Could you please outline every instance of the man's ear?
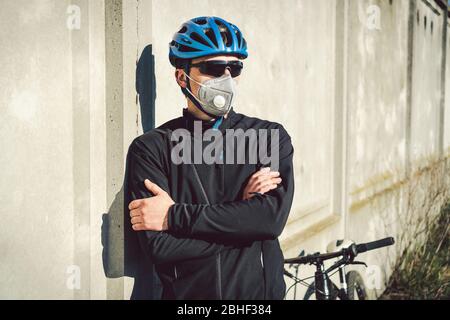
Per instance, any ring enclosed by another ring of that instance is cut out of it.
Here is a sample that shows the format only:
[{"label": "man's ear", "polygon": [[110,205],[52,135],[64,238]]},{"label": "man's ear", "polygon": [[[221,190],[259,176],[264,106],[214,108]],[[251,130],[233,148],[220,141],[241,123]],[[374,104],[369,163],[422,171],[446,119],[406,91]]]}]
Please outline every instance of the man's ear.
[{"label": "man's ear", "polygon": [[176,80],[180,87],[184,88],[188,87],[187,86],[186,76],[182,69],[176,69],[175,74]]}]

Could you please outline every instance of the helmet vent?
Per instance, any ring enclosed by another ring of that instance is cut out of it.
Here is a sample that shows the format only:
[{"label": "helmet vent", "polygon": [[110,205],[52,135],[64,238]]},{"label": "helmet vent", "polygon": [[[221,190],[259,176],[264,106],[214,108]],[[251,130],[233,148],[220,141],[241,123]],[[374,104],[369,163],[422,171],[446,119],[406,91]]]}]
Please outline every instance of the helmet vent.
[{"label": "helmet vent", "polygon": [[200,50],[194,48],[182,45],[179,46],[179,51],[184,52],[196,52]]},{"label": "helmet vent", "polygon": [[185,33],[187,31],[187,27],[185,26],[184,26],[177,32],[180,33]]},{"label": "helmet vent", "polygon": [[202,38],[198,33],[194,32],[192,32],[190,36],[192,39],[208,47],[211,47],[209,43]]},{"label": "helmet vent", "polygon": [[206,30],[205,31],[205,35],[213,42],[216,47],[218,47],[218,44],[213,31],[209,28]]},{"label": "helmet vent", "polygon": [[194,22],[199,25],[205,25],[207,23],[206,19],[202,18],[203,19],[199,19],[195,21]]},{"label": "helmet vent", "polygon": [[220,33],[222,37],[223,43],[226,45],[224,46],[230,47],[232,44],[232,36],[230,31],[222,22],[218,20],[214,20],[219,27]]}]

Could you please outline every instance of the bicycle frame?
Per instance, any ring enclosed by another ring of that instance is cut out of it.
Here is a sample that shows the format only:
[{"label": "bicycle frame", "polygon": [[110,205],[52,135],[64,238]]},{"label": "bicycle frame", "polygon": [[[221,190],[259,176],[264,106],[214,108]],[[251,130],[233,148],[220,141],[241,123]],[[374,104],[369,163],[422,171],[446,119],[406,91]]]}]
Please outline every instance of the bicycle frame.
[{"label": "bicycle frame", "polygon": [[316,264],[315,281],[315,291],[317,300],[332,300],[338,297],[342,300],[348,300],[348,291],[347,283],[345,275],[345,265],[339,266],[339,273],[340,287],[338,292],[333,292],[334,289],[329,286],[332,282],[325,270],[323,263]]},{"label": "bicycle frame", "polygon": [[316,296],[317,300],[331,300],[331,298],[330,289],[328,285],[331,280],[329,278],[324,269],[324,265],[321,263],[316,265],[317,271],[316,269],[315,276],[315,286]]}]

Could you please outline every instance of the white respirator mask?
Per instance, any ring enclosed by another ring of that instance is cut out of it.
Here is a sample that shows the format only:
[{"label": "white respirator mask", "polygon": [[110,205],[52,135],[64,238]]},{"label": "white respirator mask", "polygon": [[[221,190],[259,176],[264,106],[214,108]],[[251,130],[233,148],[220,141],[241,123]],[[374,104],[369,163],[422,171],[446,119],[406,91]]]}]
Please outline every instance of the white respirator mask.
[{"label": "white respirator mask", "polygon": [[186,89],[199,103],[207,113],[216,116],[222,116],[228,113],[232,105],[236,92],[236,84],[234,79],[229,75],[230,74],[208,80],[203,83],[197,81],[190,77],[183,71],[188,78],[200,86],[198,92],[198,98],[187,88]]}]

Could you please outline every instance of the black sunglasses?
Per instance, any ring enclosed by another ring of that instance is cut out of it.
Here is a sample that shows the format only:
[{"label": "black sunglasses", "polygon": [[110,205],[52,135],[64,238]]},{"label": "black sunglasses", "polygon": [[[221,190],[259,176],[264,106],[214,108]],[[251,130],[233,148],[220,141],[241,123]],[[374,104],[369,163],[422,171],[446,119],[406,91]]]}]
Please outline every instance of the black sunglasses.
[{"label": "black sunglasses", "polygon": [[236,77],[240,75],[243,68],[243,62],[236,60],[231,61],[217,60],[210,60],[208,61],[203,61],[195,64],[191,64],[191,67],[198,67],[201,73],[212,76],[216,77],[220,77],[224,74],[226,69],[228,68],[232,77]]}]

